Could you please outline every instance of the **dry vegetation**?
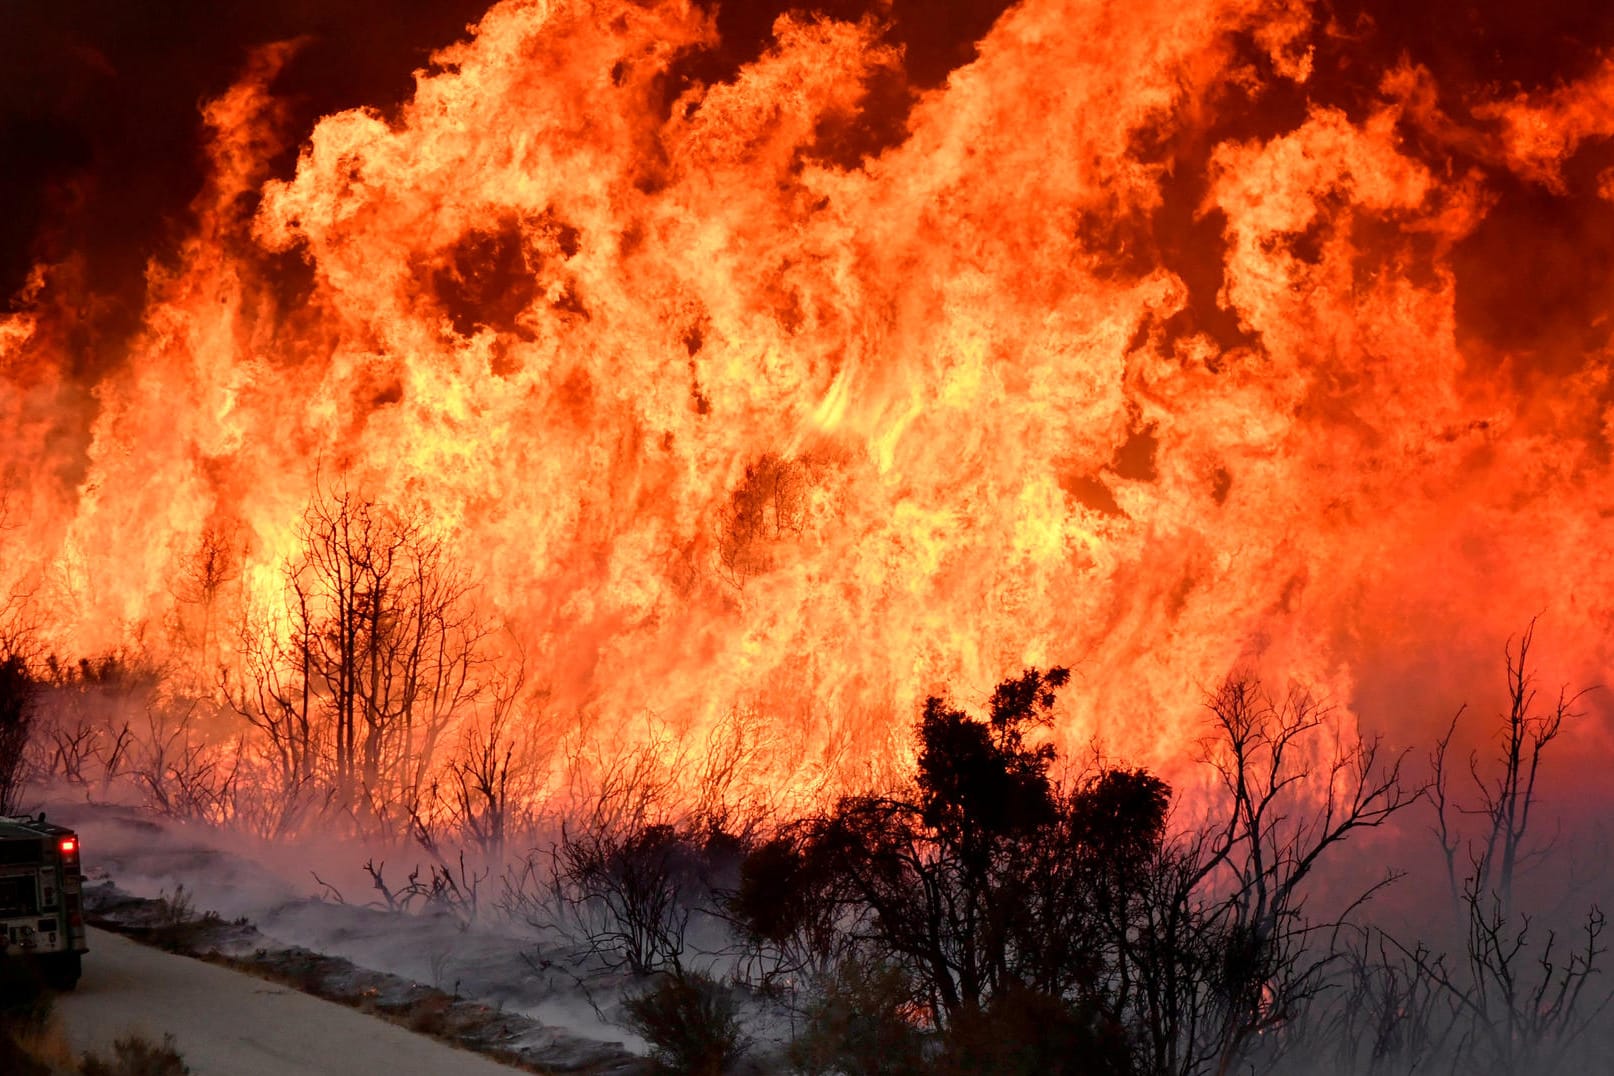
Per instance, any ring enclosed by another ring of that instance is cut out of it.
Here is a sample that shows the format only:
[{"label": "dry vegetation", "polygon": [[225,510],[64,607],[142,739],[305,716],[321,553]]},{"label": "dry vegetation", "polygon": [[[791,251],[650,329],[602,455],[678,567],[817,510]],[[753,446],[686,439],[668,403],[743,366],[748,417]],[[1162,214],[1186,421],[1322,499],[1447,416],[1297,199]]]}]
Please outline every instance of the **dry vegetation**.
[{"label": "dry vegetation", "polygon": [[12,1076],[183,1076],[190,1071],[169,1035],[160,1044],[133,1033],[115,1039],[110,1056],[91,1052],[75,1058],[53,1012],[53,996],[43,984],[35,968],[22,959],[0,953],[0,1071]]}]

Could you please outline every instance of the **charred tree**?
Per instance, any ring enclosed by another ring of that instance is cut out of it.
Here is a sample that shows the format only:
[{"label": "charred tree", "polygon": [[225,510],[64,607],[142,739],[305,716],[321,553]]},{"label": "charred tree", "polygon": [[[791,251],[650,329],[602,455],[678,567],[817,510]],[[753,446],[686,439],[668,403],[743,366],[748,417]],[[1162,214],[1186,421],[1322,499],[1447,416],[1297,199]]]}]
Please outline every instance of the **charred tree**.
[{"label": "charred tree", "polygon": [[282,788],[296,792],[314,786],[364,828],[393,828],[419,813],[443,737],[453,722],[486,691],[487,662],[481,649],[490,631],[472,609],[470,585],[454,571],[446,545],[411,514],[395,512],[343,489],[317,496],[304,514],[298,555],[285,565],[285,611],[246,625],[243,641],[248,676],[230,692],[234,707],[262,733]]}]

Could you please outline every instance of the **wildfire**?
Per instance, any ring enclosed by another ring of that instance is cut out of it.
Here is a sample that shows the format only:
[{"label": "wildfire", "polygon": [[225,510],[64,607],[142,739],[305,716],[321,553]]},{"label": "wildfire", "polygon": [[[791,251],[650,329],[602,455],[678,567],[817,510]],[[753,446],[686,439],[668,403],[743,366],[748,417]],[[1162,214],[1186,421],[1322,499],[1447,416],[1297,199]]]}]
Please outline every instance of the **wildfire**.
[{"label": "wildfire", "polygon": [[[861,21],[786,14],[765,51],[725,81],[679,83],[668,72],[719,41],[714,17],[690,0],[505,0],[416,75],[415,95],[395,114],[353,109],[295,131],[271,89],[294,44],[261,50],[231,92],[207,105],[212,170],[183,243],[151,261],[141,328],[122,361],[84,385],[70,344],[69,263],[41,265],[0,326],[6,543],[2,582],[61,653],[91,653],[135,640],[184,664],[240,666],[234,624],[282,608],[310,496],[334,482],[423,521],[556,711],[630,739],[650,716],[695,739],[737,710],[760,717],[772,777],[814,780],[892,750],[927,691],[974,699],[1023,665],[1072,665],[1060,737],[1156,762],[1182,756],[1206,688],[1237,665],[1303,681],[1376,722],[1407,719],[1384,707],[1437,647],[1453,656],[1429,679],[1450,685],[1528,615],[1545,609],[1576,673],[1610,664],[1607,515],[1614,506],[1607,333],[1485,337],[1466,258],[1510,190],[1609,200],[1608,171],[1587,180],[1576,155],[1614,134],[1609,64],[1540,94],[1436,85],[1433,73],[1399,57],[1381,66],[1371,100],[1345,108],[1314,87],[1351,37],[1305,3],[1028,0],[1006,11],[944,84],[918,94],[897,135],[860,152],[854,137],[905,63],[877,5]],[[300,144],[294,174],[275,174],[272,158]]]}]

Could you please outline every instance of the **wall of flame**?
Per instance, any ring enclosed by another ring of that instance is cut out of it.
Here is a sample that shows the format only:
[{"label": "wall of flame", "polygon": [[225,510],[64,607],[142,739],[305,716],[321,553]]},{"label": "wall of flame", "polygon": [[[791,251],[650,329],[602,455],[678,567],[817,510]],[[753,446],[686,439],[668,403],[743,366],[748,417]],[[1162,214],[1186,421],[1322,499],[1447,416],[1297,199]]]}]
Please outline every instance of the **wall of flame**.
[{"label": "wall of flame", "polygon": [[[1358,55],[1351,26],[1308,4],[1244,0],[1027,0],[1006,12],[944,83],[918,94],[880,145],[847,142],[905,58],[874,11],[860,20],[781,16],[763,53],[713,84],[668,77],[682,58],[717,46],[717,23],[687,0],[505,0],[418,73],[414,96],[392,112],[350,109],[298,130],[272,86],[296,44],[260,48],[233,88],[205,105],[210,168],[183,240],[149,261],[141,325],[119,361],[86,377],[75,353],[66,261],[40,262],[0,326],[0,458],[7,479],[4,586],[59,653],[138,645],[184,661],[185,575],[201,544],[222,534],[239,562],[231,606],[274,604],[302,510],[322,478],[425,511],[560,711],[630,729],[648,713],[696,733],[737,708],[766,718],[781,778],[891,749],[931,690],[973,701],[1026,664],[1074,667],[1059,735],[1150,761],[1182,757],[1195,740],[1202,693],[1234,668],[1308,682],[1373,726],[1422,733],[1498,681],[1502,640],[1542,612],[1556,677],[1590,683],[1610,661],[1611,427],[1607,297],[1509,312],[1508,276],[1539,298],[1542,276],[1605,271],[1508,248],[1519,205],[1547,199],[1608,225],[1614,173],[1599,162],[1614,123],[1614,61],[1540,88],[1444,84],[1413,59]],[[1346,68],[1367,93],[1341,105],[1327,91]],[[1606,757],[1607,725],[1596,717],[1580,732]],[[294,174],[271,164],[299,146]]]}]

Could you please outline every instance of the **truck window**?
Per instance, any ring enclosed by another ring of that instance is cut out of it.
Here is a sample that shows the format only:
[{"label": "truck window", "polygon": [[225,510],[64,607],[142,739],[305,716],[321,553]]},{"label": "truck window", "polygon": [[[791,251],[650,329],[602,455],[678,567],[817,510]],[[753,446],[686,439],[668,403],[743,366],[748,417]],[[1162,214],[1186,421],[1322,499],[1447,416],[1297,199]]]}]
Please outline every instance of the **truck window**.
[{"label": "truck window", "polygon": [[38,910],[36,877],[32,874],[22,876],[0,877],[0,917],[10,917],[36,914]]}]

